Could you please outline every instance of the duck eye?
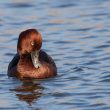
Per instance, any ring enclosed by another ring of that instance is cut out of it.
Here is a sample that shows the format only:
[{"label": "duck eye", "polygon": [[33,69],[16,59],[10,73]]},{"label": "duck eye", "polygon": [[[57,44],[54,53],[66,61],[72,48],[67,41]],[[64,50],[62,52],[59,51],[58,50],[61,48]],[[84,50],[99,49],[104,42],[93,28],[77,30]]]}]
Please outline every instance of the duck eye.
[{"label": "duck eye", "polygon": [[33,42],[31,42],[31,44],[33,47],[35,43]]}]

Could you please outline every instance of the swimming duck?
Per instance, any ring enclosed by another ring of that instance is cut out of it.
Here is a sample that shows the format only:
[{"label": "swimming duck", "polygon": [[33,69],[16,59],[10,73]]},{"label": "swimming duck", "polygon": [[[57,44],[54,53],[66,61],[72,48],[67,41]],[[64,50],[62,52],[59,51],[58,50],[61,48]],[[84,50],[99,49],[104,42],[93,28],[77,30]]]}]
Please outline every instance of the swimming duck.
[{"label": "swimming duck", "polygon": [[8,69],[8,76],[13,77],[22,78],[20,79],[25,78],[33,78],[37,79],[48,78],[53,77],[57,75],[57,68],[55,63],[51,56],[49,56],[46,52],[41,49],[42,43],[42,37],[40,33],[35,29],[30,29],[26,30],[20,33],[18,40],[17,47],[17,52],[13,59],[12,60],[9,64]]}]

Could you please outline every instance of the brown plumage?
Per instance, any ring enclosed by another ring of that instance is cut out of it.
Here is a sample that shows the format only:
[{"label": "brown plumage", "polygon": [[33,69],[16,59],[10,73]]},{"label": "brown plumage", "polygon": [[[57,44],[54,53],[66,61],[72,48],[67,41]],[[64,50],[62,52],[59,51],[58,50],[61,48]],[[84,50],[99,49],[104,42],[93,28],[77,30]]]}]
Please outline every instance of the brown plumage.
[{"label": "brown plumage", "polygon": [[47,53],[42,50],[41,51],[42,42],[42,38],[40,33],[35,29],[28,29],[28,30],[21,32],[21,34],[19,36],[17,47],[17,53],[14,57],[10,63],[8,67],[8,76],[10,76],[14,77],[14,76],[18,78],[34,78],[38,79],[45,78],[53,77],[57,75],[57,70],[56,65],[53,60]]}]

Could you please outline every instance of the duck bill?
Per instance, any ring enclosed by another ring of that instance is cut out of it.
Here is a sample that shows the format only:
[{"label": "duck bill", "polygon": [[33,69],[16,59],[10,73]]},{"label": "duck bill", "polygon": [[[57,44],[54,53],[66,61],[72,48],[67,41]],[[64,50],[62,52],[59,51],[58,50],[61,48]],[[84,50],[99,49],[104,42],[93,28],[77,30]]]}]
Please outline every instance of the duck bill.
[{"label": "duck bill", "polygon": [[33,65],[35,68],[39,68],[40,67],[39,58],[38,60],[39,55],[39,51],[37,50],[32,52],[31,53],[31,57]]}]

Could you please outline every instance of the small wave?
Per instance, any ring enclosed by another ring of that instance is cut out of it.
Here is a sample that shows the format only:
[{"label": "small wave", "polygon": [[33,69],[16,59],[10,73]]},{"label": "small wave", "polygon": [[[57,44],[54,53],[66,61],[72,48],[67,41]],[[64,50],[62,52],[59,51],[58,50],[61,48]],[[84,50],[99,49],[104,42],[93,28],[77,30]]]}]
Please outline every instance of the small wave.
[{"label": "small wave", "polygon": [[11,8],[27,8],[35,6],[34,5],[26,3],[9,3],[5,4],[6,7]]},{"label": "small wave", "polygon": [[102,48],[101,49],[105,48],[110,47],[110,45],[109,44],[105,44],[103,45],[97,46],[94,48],[100,48],[98,49]]},{"label": "small wave", "polygon": [[10,53],[6,53],[3,55],[10,56],[14,56],[16,54]]},{"label": "small wave", "polygon": [[72,4],[63,4],[55,6],[53,7],[56,8],[66,8],[78,5],[76,4],[70,3]]}]

